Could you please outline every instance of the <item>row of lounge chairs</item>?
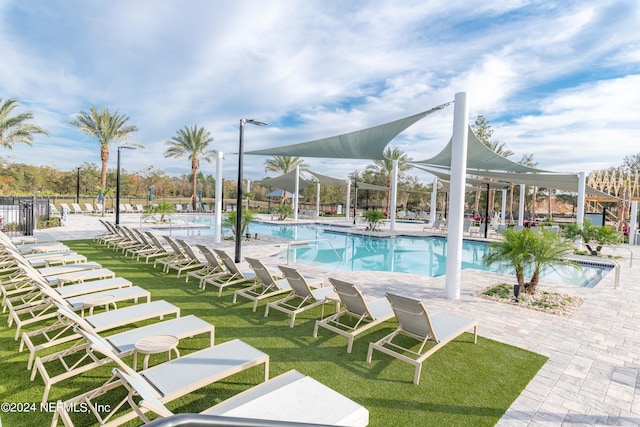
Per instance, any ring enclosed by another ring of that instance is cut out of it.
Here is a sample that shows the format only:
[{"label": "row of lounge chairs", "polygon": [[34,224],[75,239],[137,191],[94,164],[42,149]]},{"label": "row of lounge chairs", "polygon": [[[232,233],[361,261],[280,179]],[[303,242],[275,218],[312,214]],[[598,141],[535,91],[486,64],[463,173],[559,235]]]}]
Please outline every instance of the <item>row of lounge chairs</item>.
[{"label": "row of lounge chairs", "polygon": [[[194,315],[180,317],[180,308],[163,300],[150,301],[150,293],[121,278],[119,284],[112,287],[91,273],[101,269],[99,264],[80,261],[36,269],[24,254],[45,254],[49,261],[70,256],[71,251],[63,244],[52,242],[17,245],[0,233],[0,289],[3,307],[12,322],[30,329],[22,333],[20,351],[26,346],[31,353],[28,364],[33,381],[38,374],[45,383],[42,402],[46,402],[53,385],[108,363],[115,365],[113,376],[97,388],[57,404],[52,424],[74,425],[73,413],[63,410],[77,404],[88,405],[100,424],[118,425],[139,417],[146,422],[145,412],[151,410],[162,416],[170,415],[164,404],[243,370],[263,365],[265,382],[252,388],[237,398],[232,398],[207,411],[221,415],[266,418],[272,417],[297,422],[311,422],[310,414],[317,414],[319,422],[333,420],[335,411],[343,413],[343,419],[352,420],[348,425],[367,425],[368,410],[314,380],[293,370],[269,381],[269,356],[238,339],[214,345],[214,326]],[[168,334],[181,339],[204,335],[209,336],[208,347],[138,372],[123,362],[122,358],[135,352],[139,339]],[[100,413],[98,399],[113,389],[127,389],[126,396],[107,414]],[[286,402],[273,400],[275,395],[304,395],[310,399],[297,412],[285,411]],[[131,250],[130,246],[103,235],[99,238],[118,249]],[[330,418],[317,412],[317,398],[331,401],[335,408],[319,405]],[[100,313],[82,316],[82,310],[102,307]],[[127,299],[132,303],[124,308],[112,307]],[[149,322],[158,321],[136,328],[130,326],[143,320]],[[139,404],[133,400],[137,396],[144,396],[145,401]],[[134,411],[121,411],[122,406],[129,404]],[[122,289],[128,290],[128,296],[116,294]],[[248,409],[237,411],[238,402]],[[58,279],[72,273],[74,278]],[[264,407],[271,409],[269,415],[264,413]],[[49,277],[57,277],[53,284]],[[263,408],[262,416],[258,408]]]},{"label": "row of lounge chairs", "polygon": [[[414,382],[418,384],[423,361],[441,347],[466,331],[473,330],[475,343],[477,340],[477,322],[447,313],[430,315],[421,301],[387,293],[386,298],[368,301],[356,285],[334,278],[328,279],[332,286],[324,287],[322,280],[302,275],[297,269],[280,264],[277,270],[267,267],[258,259],[246,257],[244,263],[236,264],[225,251],[196,244],[198,253],[185,241],[164,236],[170,247],[164,259],[156,259],[155,263],[164,265],[163,271],[177,270],[179,278],[182,268],[191,268],[186,274],[186,282],[191,277],[199,279],[200,289],[210,285],[218,288],[218,297],[224,288],[236,285],[240,288],[233,292],[233,301],[243,298],[251,301],[254,313],[260,301],[270,299],[265,306],[264,317],[269,315],[270,310],[277,310],[290,316],[290,327],[294,327],[296,316],[305,311],[318,306],[322,307],[321,319],[316,321],[313,333],[315,338],[321,328],[341,335],[348,339],[347,352],[351,353],[356,336],[383,322],[395,318],[400,324],[395,331],[378,341],[370,343],[367,361],[371,362],[374,351],[380,351],[415,366]],[[418,351],[411,357],[406,356],[407,349],[400,346],[393,340],[400,335],[407,335],[421,342]],[[336,313],[324,318],[324,307],[327,302],[336,304]],[[435,344],[427,346],[428,341]]]}]

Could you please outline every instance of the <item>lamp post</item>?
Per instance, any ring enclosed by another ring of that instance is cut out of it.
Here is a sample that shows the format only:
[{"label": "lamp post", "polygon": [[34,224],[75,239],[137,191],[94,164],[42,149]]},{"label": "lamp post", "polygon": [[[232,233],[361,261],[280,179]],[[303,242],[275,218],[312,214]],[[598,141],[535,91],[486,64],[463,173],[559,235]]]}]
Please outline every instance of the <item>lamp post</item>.
[{"label": "lamp post", "polygon": [[80,204],[80,172],[81,168],[79,166],[77,169],[77,176],[76,195],[76,203]]},{"label": "lamp post", "polygon": [[353,175],[354,183],[354,197],[353,218],[353,223],[355,226],[356,222],[357,202],[357,187],[358,171],[355,171]]},{"label": "lamp post", "polygon": [[235,262],[237,263],[241,262],[241,244],[242,238],[241,234],[243,199],[242,189],[243,171],[243,141],[244,125],[248,123],[258,126],[266,126],[268,123],[252,119],[240,119],[239,132],[239,150],[238,154],[239,158],[238,163],[238,178],[237,182],[238,184],[236,206],[235,249]]},{"label": "lamp post", "polygon": [[117,164],[116,187],[116,206],[115,210],[116,214],[115,220],[115,224],[119,226],[120,218],[120,208],[119,210],[120,202],[120,169],[121,149],[135,149],[135,147],[123,145],[118,147],[117,152]]}]

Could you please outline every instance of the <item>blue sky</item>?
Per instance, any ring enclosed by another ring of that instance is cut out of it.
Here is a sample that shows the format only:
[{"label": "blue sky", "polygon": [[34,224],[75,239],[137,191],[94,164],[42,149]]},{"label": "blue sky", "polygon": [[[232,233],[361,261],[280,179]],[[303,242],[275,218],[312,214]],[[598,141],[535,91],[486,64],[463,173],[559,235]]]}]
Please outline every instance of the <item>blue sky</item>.
[{"label": "blue sky", "polygon": [[[139,129],[133,139],[145,145],[146,149],[127,152],[122,166],[128,171],[142,171],[152,165],[174,175],[190,173],[189,160],[164,158],[165,142],[186,125],[205,126],[215,138],[213,148],[225,152],[224,177],[232,180],[236,173],[239,118],[252,118],[268,122],[268,127],[245,127],[245,150],[291,144],[353,131],[411,115],[451,100],[457,91],[469,93],[471,122],[482,113],[495,129],[494,139],[514,152],[514,161],[531,152],[541,169],[569,172],[591,171],[621,164],[625,156],[640,153],[640,125],[640,6],[636,0],[493,1],[470,6],[468,0],[366,1],[318,0],[209,1],[199,0],[22,1],[0,0],[0,98],[15,98],[35,115],[35,122],[50,131],[50,137],[37,136],[32,147],[20,144],[0,154],[13,162],[52,166],[68,171],[86,162],[100,164],[98,144],[67,123],[74,115],[93,106],[124,112]],[[431,157],[444,147],[451,135],[453,107],[449,107],[415,124],[388,145],[402,150],[416,160]],[[316,171],[338,177],[366,168],[368,161],[306,159]],[[264,157],[246,156],[245,176],[254,179],[264,177]],[[204,173],[216,174],[214,164],[202,163]],[[108,165],[115,169],[115,148]]]}]

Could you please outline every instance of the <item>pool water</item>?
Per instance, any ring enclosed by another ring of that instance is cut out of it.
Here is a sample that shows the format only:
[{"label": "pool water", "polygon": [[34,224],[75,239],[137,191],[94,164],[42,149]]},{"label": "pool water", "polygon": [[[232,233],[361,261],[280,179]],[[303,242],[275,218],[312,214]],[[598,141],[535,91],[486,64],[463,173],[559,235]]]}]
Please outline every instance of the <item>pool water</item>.
[{"label": "pool water", "polygon": [[[447,242],[445,237],[415,237],[399,236],[391,238],[382,238],[327,231],[320,225],[283,225],[254,222],[249,224],[247,232],[280,237],[297,241],[291,245],[288,253],[283,248],[283,256],[292,261],[313,265],[330,271],[374,271],[399,272],[436,277],[446,274],[446,262]],[[553,269],[546,269],[541,276],[542,281],[570,284],[585,287],[594,287],[611,268],[590,264],[578,269],[569,266]],[[513,275],[513,270],[509,267],[493,266],[489,268],[485,266],[483,260],[488,246],[487,242],[464,240],[462,251],[462,267]]]}]

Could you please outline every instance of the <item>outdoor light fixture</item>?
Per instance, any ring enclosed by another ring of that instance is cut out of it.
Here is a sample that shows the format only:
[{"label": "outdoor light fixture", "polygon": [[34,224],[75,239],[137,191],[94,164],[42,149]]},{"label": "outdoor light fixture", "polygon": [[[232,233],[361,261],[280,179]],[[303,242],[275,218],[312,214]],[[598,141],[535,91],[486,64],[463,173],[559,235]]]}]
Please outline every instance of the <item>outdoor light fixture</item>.
[{"label": "outdoor light fixture", "polygon": [[76,196],[76,203],[80,204],[80,172],[81,168],[79,166],[77,169],[77,177]]},{"label": "outdoor light fixture", "polygon": [[120,167],[121,149],[135,149],[135,147],[124,145],[118,147],[117,152],[117,164],[116,187],[116,206],[115,211],[116,213],[115,224],[119,226],[120,214],[120,207],[119,209],[120,203]]},{"label": "outdoor light fixture", "polygon": [[236,210],[235,244],[235,262],[237,263],[241,262],[242,221],[243,195],[242,189],[243,171],[243,141],[244,125],[248,123],[258,126],[265,126],[268,124],[261,121],[250,119],[240,119],[239,132],[238,170]]}]

